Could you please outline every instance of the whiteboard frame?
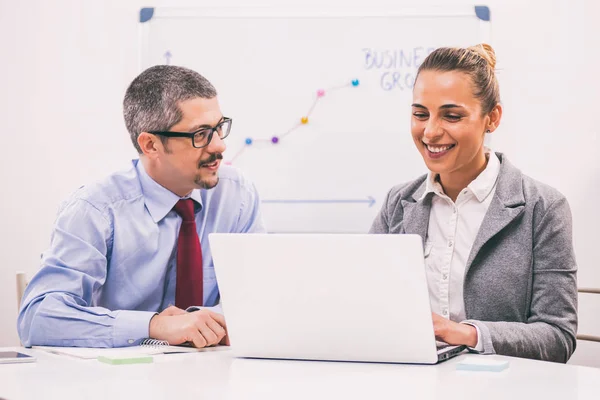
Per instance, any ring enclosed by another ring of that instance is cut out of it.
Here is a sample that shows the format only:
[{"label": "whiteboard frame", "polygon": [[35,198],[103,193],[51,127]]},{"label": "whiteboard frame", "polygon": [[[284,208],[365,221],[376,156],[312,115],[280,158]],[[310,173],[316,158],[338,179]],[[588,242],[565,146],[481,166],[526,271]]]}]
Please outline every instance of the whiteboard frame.
[{"label": "whiteboard frame", "polygon": [[[140,12],[139,27],[138,66],[139,72],[151,66],[150,55],[150,43],[153,21],[162,20],[208,19],[212,18],[227,19],[316,19],[350,19],[377,18],[386,19],[401,18],[405,19],[414,18],[439,18],[468,17],[477,18],[479,25],[478,29],[479,33],[478,43],[486,43],[491,44],[492,36],[490,10],[487,6],[479,5],[455,5],[451,6],[397,7],[326,8],[294,7],[174,7],[142,8]],[[305,232],[304,230],[292,229],[288,232]],[[486,145],[489,145],[490,139],[489,134],[486,138]],[[272,232],[287,232],[286,230],[277,229]],[[327,229],[321,231],[327,233],[333,232]],[[317,230],[311,230],[311,232],[321,232]]]}]

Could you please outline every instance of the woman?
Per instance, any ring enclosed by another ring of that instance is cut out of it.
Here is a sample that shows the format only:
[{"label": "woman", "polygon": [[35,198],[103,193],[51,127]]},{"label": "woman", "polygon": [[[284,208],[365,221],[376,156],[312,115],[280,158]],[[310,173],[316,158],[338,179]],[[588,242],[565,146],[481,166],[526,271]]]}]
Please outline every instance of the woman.
[{"label": "woman", "polygon": [[412,233],[421,235],[424,240],[426,270],[436,338],[453,345],[468,345],[472,351],[562,362],[567,362],[576,346],[577,312],[576,264],[572,243],[572,227],[570,210],[566,198],[556,190],[521,173],[503,154],[492,152],[484,146],[485,135],[496,130],[502,118],[498,84],[495,74],[495,52],[486,44],[467,48],[440,48],[431,53],[419,68],[413,91],[411,134],[430,172],[415,180],[392,188],[371,228],[371,233]]}]

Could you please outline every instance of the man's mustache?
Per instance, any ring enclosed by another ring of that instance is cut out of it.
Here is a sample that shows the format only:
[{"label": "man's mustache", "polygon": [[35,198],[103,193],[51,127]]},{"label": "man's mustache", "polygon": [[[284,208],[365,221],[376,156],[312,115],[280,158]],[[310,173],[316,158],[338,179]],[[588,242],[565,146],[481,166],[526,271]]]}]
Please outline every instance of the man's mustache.
[{"label": "man's mustache", "polygon": [[214,163],[215,161],[223,159],[223,157],[222,153],[212,153],[209,158],[200,162],[199,166],[201,167],[206,165]]}]

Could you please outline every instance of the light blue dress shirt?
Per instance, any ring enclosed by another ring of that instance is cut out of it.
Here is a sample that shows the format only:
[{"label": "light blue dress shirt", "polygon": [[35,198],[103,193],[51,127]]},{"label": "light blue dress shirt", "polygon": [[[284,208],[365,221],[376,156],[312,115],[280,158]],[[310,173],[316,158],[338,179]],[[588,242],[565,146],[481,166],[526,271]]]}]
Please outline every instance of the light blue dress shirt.
[{"label": "light blue dress shirt", "polygon": [[[139,160],[134,160],[132,167],[125,171],[113,174],[101,182],[80,188],[61,205],[52,234],[50,248],[43,254],[41,269],[32,279],[25,292],[17,323],[20,337],[24,346],[38,345],[92,347],[121,347],[137,344],[149,335],[149,322],[152,316],[175,303],[177,240],[181,219],[172,208],[180,198],[151,179]],[[255,188],[237,169],[223,165],[219,171],[219,183],[215,188],[208,190],[193,190],[189,197],[196,201],[196,222],[203,255],[204,306],[214,306],[220,301],[207,234],[214,232],[265,232],[259,209],[260,201]]]}]

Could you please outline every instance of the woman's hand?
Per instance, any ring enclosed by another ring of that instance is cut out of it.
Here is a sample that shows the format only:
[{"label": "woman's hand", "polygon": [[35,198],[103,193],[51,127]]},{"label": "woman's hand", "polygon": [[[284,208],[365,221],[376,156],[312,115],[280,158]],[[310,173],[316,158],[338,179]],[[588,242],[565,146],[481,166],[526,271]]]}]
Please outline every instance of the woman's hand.
[{"label": "woman's hand", "polygon": [[442,317],[438,314],[432,313],[434,332],[436,340],[442,341],[451,345],[466,345],[473,348],[476,347],[478,338],[477,335],[477,330],[473,325],[458,323]]}]

